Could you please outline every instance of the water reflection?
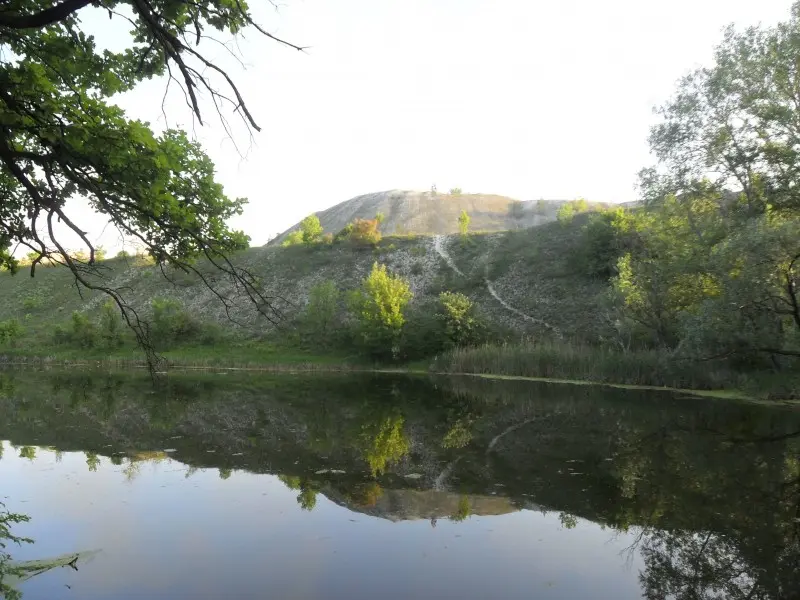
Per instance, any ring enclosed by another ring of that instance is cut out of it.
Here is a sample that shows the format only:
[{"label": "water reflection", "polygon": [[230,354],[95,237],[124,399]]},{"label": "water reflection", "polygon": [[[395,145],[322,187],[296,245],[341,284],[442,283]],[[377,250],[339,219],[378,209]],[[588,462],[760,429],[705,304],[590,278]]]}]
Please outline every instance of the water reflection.
[{"label": "water reflection", "polygon": [[[24,498],[33,511],[31,523],[18,522],[0,532],[30,535],[42,550],[5,546],[26,560],[52,555],[58,559],[105,544],[97,562],[133,561],[153,587],[130,576],[104,584],[118,595],[187,593],[199,584],[176,565],[171,574],[130,550],[146,544],[164,560],[189,564],[195,552],[220,561],[221,551],[236,556],[239,592],[255,596],[263,572],[285,597],[367,597],[370,587],[356,558],[384,577],[373,590],[387,597],[434,596],[443,576],[451,596],[482,597],[501,586],[507,597],[530,597],[533,570],[520,559],[527,553],[538,557],[536,597],[740,598],[782,599],[800,597],[800,416],[791,410],[643,393],[520,383],[412,378],[171,376],[155,392],[147,379],[130,374],[0,373],[0,440],[0,472],[9,503]],[[161,512],[160,528],[139,532],[110,518],[117,511],[155,527],[148,515]],[[305,579],[313,588],[300,592],[290,577],[311,555],[317,566]],[[20,586],[28,597],[46,597],[52,572]],[[457,528],[443,547],[426,547],[444,524]],[[55,528],[83,546],[59,547],[48,534]],[[62,490],[68,508],[38,494],[48,489]],[[460,552],[460,577],[448,575],[454,551]],[[102,597],[100,582],[94,581],[81,597]],[[264,518],[269,524],[267,537],[252,537]],[[380,522],[407,523],[402,529],[384,530]],[[170,547],[172,555],[159,554],[152,545]],[[115,536],[97,534],[100,527],[113,527]],[[288,513],[284,498],[296,504],[298,513]],[[266,556],[272,561],[268,569],[254,559]],[[420,580],[407,579],[412,562]],[[283,495],[264,476],[272,474]],[[550,590],[549,573],[560,573]],[[23,513],[26,504],[8,504]],[[412,523],[431,524],[420,531]]]}]

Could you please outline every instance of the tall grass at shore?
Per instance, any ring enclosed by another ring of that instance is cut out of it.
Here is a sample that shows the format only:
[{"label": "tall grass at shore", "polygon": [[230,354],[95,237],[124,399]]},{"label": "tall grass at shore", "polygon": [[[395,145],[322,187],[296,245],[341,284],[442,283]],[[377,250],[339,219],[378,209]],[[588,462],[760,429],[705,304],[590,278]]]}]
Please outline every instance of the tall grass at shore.
[{"label": "tall grass at shore", "polygon": [[487,374],[636,385],[659,386],[693,389],[709,389],[737,387],[746,383],[744,374],[734,372],[723,363],[695,362],[677,359],[667,352],[654,350],[630,352],[621,352],[607,348],[552,342],[488,345],[470,348],[456,348],[436,357],[430,369],[438,372]]}]

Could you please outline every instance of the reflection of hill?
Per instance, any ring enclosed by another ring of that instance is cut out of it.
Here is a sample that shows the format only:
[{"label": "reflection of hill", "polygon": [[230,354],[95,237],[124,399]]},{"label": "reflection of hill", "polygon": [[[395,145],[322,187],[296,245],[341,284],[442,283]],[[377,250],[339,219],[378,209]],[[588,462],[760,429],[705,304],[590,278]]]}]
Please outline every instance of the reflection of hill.
[{"label": "reflection of hill", "polygon": [[[539,507],[585,518],[617,529],[642,528],[650,589],[676,584],[679,566],[682,586],[700,586],[689,575],[695,567],[724,580],[732,571],[750,573],[760,583],[752,598],[792,598],[783,591],[796,589],[800,538],[800,414],[787,410],[650,393],[517,382],[441,379],[390,377],[236,377],[170,375],[165,386],[154,393],[148,380],[134,375],[0,374],[6,398],[0,403],[0,439],[10,439],[30,460],[37,460],[33,444],[86,452],[88,469],[96,468],[99,455],[125,465],[134,480],[138,463],[170,457],[193,468],[217,468],[223,480],[234,470],[278,474],[306,510],[314,510],[318,493],[353,511],[392,520],[446,518],[460,520],[472,514],[492,515]],[[701,533],[709,544],[696,543]]]},{"label": "reflection of hill", "polygon": [[353,511],[393,521],[429,519],[443,519],[456,515],[466,501],[470,515],[487,516],[506,514],[520,510],[510,499],[502,496],[464,495],[451,492],[431,490],[403,489],[385,489],[373,502],[361,503],[338,493],[331,488],[325,487],[321,492],[332,501]]}]

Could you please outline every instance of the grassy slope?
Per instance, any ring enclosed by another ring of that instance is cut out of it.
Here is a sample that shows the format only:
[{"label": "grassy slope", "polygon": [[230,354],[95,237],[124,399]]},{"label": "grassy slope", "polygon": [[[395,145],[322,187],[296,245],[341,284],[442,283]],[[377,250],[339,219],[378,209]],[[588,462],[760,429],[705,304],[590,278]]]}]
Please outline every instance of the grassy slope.
[{"label": "grassy slope", "polygon": [[[234,260],[261,278],[266,289],[288,318],[302,309],[310,289],[325,278],[335,281],[342,290],[355,288],[376,261],[387,264],[391,270],[409,279],[418,305],[433,299],[443,290],[463,291],[475,300],[488,321],[534,337],[548,336],[547,330],[518,318],[497,303],[486,290],[485,279],[487,272],[496,289],[515,307],[562,329],[566,337],[591,341],[597,336],[595,298],[605,285],[577,274],[572,263],[572,247],[580,234],[580,222],[564,226],[554,222],[533,229],[497,234],[473,234],[465,240],[453,235],[446,240],[446,248],[465,276],[456,275],[435,252],[430,236],[387,237],[375,248],[362,248],[345,245],[282,248],[270,247],[253,248],[236,256]],[[182,348],[170,352],[177,359],[205,361],[223,354],[232,361],[295,362],[309,357],[286,345],[287,332],[277,332],[242,298],[231,311],[238,325],[229,321],[221,304],[196,278],[167,268],[169,282],[157,267],[136,265],[131,259],[112,259],[103,263],[106,278],[113,286],[124,287],[126,300],[146,315],[150,301],[157,297],[177,297],[201,321],[220,324],[225,333],[225,341],[213,348]],[[67,357],[108,358],[106,351],[88,352],[52,347],[52,332],[57,325],[67,323],[73,311],[81,311],[95,317],[105,296],[90,292],[79,293],[69,272],[59,267],[38,268],[33,279],[24,271],[15,276],[0,272],[0,320],[17,319],[25,329],[25,339],[12,351],[16,354],[54,354]],[[131,349],[125,347],[116,355],[131,356]],[[229,289],[226,280],[216,281],[221,288]],[[349,358],[336,355],[336,361]]]}]

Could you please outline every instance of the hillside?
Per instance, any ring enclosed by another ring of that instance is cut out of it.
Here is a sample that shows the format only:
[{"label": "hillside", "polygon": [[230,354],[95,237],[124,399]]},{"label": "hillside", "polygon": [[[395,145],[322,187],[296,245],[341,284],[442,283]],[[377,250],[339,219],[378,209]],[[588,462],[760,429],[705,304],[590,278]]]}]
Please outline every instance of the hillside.
[{"label": "hillside", "polygon": [[[403,234],[453,234],[458,232],[457,218],[463,209],[471,216],[471,229],[475,231],[492,232],[523,229],[554,221],[558,210],[566,201],[552,200],[518,201],[504,196],[485,194],[454,194],[392,190],[362,195],[340,203],[326,210],[316,213],[326,233],[336,233],[356,218],[371,219],[381,212],[386,219],[380,227],[384,235]],[[288,233],[297,229],[297,224],[277,237],[272,243],[277,244],[283,241]]]},{"label": "hillside", "polygon": [[[376,261],[387,265],[390,270],[408,279],[415,297],[408,310],[422,308],[445,290],[464,292],[474,300],[487,321],[517,334],[596,340],[600,321],[596,301],[606,283],[583,276],[573,259],[581,233],[581,219],[569,224],[549,223],[530,229],[500,233],[471,235],[464,241],[458,236],[407,236],[385,237],[377,247],[357,247],[347,243],[283,248],[275,246],[252,248],[236,256],[233,260],[260,278],[268,295],[273,296],[288,322],[303,309],[312,286],[329,279],[343,292],[357,287]],[[218,323],[228,335],[238,338],[273,337],[274,330],[244,299],[238,300],[230,313],[237,323],[230,322],[220,301],[195,277],[167,268],[168,281],[157,267],[137,265],[132,259],[112,259],[103,263],[106,280],[124,291],[125,298],[147,316],[153,298],[175,298],[195,317],[206,323]],[[31,345],[50,344],[55,326],[68,322],[74,310],[99,320],[98,308],[106,297],[96,293],[78,293],[70,273],[59,267],[38,268],[33,279],[24,271],[15,276],[0,272],[0,321],[16,319],[23,325]],[[216,281],[221,288],[230,290],[226,281]],[[209,276],[220,277],[209,269]]]}]

